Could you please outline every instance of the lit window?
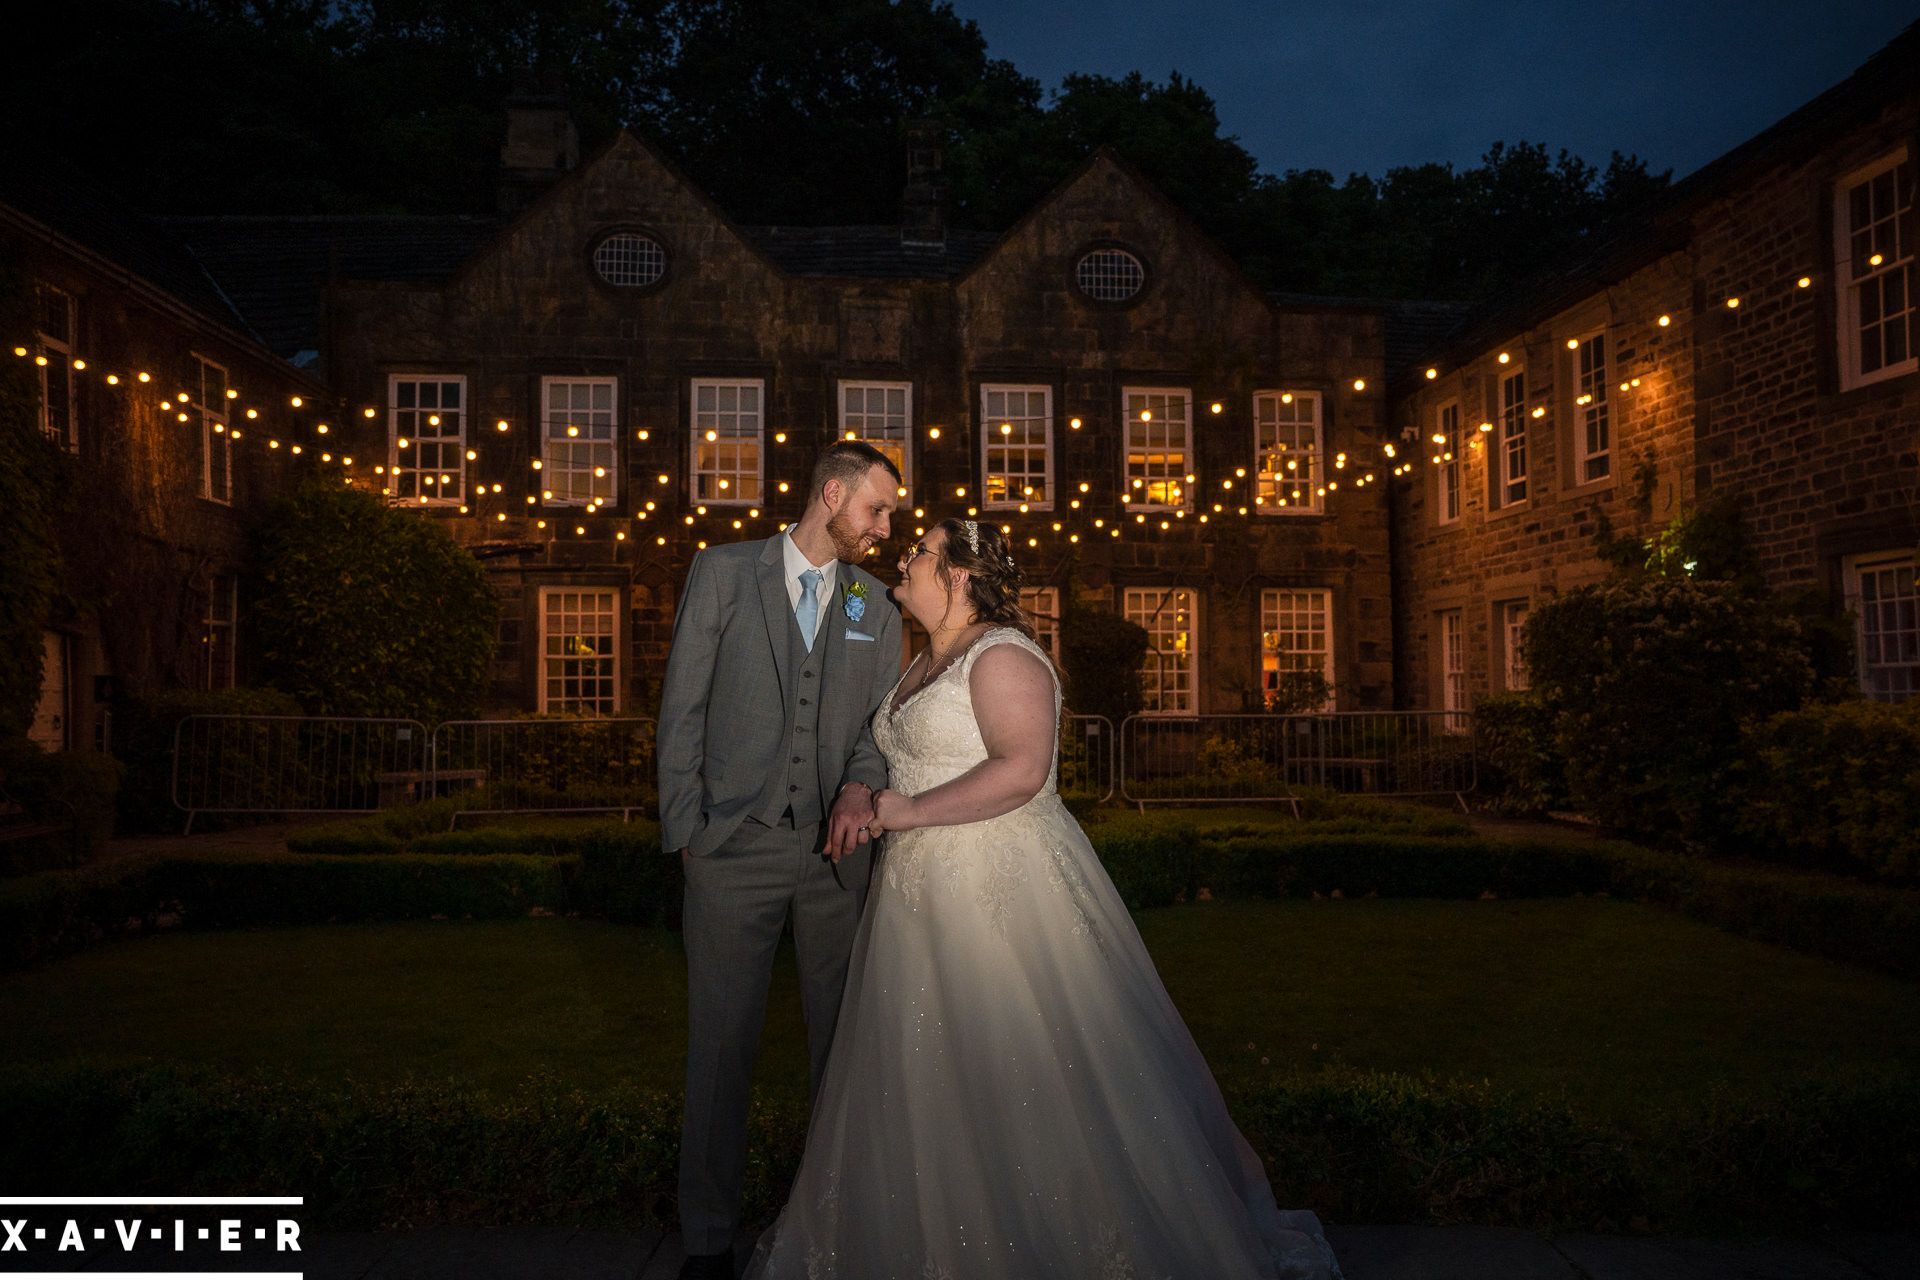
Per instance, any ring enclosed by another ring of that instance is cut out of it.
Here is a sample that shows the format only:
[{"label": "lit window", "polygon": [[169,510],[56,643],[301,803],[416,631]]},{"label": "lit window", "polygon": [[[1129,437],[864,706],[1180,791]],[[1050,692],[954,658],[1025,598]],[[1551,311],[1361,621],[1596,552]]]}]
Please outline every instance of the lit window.
[{"label": "lit window", "polygon": [[1126,470],[1123,480],[1124,504],[1131,510],[1161,510],[1184,509],[1190,505],[1191,492],[1185,477],[1193,469],[1193,456],[1189,390],[1166,388],[1125,388],[1122,395],[1126,445]]},{"label": "lit window", "polygon": [[196,355],[198,394],[193,409],[198,419],[198,433],[202,442],[201,497],[221,503],[231,503],[233,495],[232,468],[232,449],[228,418],[227,371],[224,367]]},{"label": "lit window", "polygon": [[1920,564],[1911,548],[1848,558],[1844,565],[1848,607],[1855,617],[1860,686],[1867,697],[1884,702],[1902,702],[1920,690]]},{"label": "lit window", "polygon": [[761,380],[695,380],[692,385],[693,484],[695,501],[720,504],[751,504],[762,500],[764,444],[763,387]]},{"label": "lit window", "polygon": [[1463,615],[1460,609],[1440,611],[1437,617],[1439,636],[1439,669],[1441,710],[1447,713],[1443,718],[1443,732],[1453,733],[1464,732],[1467,727],[1466,717],[1467,695]]},{"label": "lit window", "polygon": [[1524,501],[1528,495],[1528,461],[1526,379],[1524,370],[1517,370],[1501,378],[1496,455],[1491,469],[1495,475],[1494,500],[1497,506],[1508,506]]},{"label": "lit window", "polygon": [[1051,388],[1044,386],[983,385],[982,390],[982,414],[980,424],[985,485],[983,506],[990,508],[1016,508],[1024,502],[1035,509],[1051,509],[1052,499],[1051,470]]},{"label": "lit window", "polygon": [[1573,418],[1575,425],[1575,484],[1582,484],[1603,479],[1610,475],[1611,438],[1606,339],[1603,332],[1579,340],[1573,354],[1575,404]]},{"label": "lit window", "polygon": [[552,493],[551,505],[585,505],[595,500],[610,505],[618,499],[618,481],[616,411],[618,386],[615,378],[543,378],[542,489]]},{"label": "lit window", "polygon": [[1839,347],[1844,385],[1852,388],[1920,369],[1916,353],[1916,328],[1920,328],[1920,304],[1915,300],[1916,247],[1911,241],[1915,192],[1915,164],[1905,151],[1888,157],[1840,185],[1836,193],[1835,256],[1841,330]]},{"label": "lit window", "polygon": [[1141,667],[1143,712],[1191,714],[1195,709],[1195,667],[1197,646],[1194,591],[1184,588],[1126,588],[1124,596],[1124,616],[1147,630],[1150,642]]},{"label": "lit window", "polygon": [[1318,392],[1261,392],[1254,397],[1257,473],[1255,495],[1260,513],[1274,515],[1318,513],[1324,506],[1318,491],[1323,450],[1321,400]]},{"label": "lit window", "polygon": [[665,274],[667,259],[664,247],[652,237],[632,232],[618,232],[605,237],[596,246],[593,252],[594,267],[600,278],[609,284],[622,287],[645,287],[658,282]]},{"label": "lit window", "polygon": [[1529,602],[1524,599],[1500,601],[1496,606],[1497,641],[1501,647],[1498,659],[1505,690],[1509,692],[1521,692],[1529,689],[1529,680],[1524,659],[1524,628],[1529,610]]},{"label": "lit window", "polygon": [[1105,248],[1093,250],[1081,257],[1076,266],[1074,276],[1076,285],[1088,298],[1102,302],[1121,302],[1133,298],[1144,285],[1145,269],[1140,260],[1132,254],[1120,249]]},{"label": "lit window", "polygon": [[465,377],[449,375],[397,375],[390,378],[388,463],[393,497],[422,505],[457,505],[465,501]]},{"label": "lit window", "polygon": [[912,491],[911,451],[912,407],[911,383],[841,382],[839,439],[863,441],[889,457],[902,474],[902,485],[909,491],[902,501],[910,503]]},{"label": "lit window", "polygon": [[620,667],[618,640],[619,592],[615,589],[544,588],[541,592],[541,627],[542,663],[538,711],[565,712],[590,715],[612,715],[617,711]]},{"label": "lit window", "polygon": [[73,359],[77,337],[74,299],[66,291],[42,284],[37,290],[38,340],[39,352],[46,357],[46,363],[37,367],[40,395],[40,426],[43,433],[65,449],[74,450],[78,448]]},{"label": "lit window", "polygon": [[1461,461],[1459,454],[1461,443],[1459,432],[1460,408],[1459,403],[1450,401],[1438,408],[1435,435],[1439,438],[1433,442],[1433,448],[1440,461],[1434,469],[1436,473],[1436,512],[1438,524],[1458,522],[1461,512]]},{"label": "lit window", "polygon": [[[1268,709],[1333,711],[1334,670],[1332,646],[1331,592],[1325,589],[1265,589],[1261,597],[1261,689]],[[1304,697],[1325,688],[1326,699],[1311,707],[1303,706]]]}]

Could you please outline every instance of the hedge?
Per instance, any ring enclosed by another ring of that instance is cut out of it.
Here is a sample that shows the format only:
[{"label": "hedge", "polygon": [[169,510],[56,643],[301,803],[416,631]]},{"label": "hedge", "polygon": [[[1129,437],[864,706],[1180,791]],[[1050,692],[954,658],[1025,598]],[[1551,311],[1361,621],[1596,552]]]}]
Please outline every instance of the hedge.
[{"label": "hedge", "polygon": [[[1407,833],[1351,830],[1345,818],[1277,830],[1232,823],[1202,831],[1157,817],[1095,824],[1092,838],[1117,889],[1132,910],[1164,906],[1210,893],[1254,897],[1330,895],[1432,898],[1614,896],[1660,904],[1740,935],[1907,978],[1920,980],[1920,891],[1858,884],[1830,876],[1723,865],[1617,842],[1508,841],[1421,833],[1422,818],[1409,823]],[[680,863],[659,851],[656,827],[637,822],[585,824],[554,840],[552,853],[447,852],[458,847],[481,849],[500,837],[487,828],[411,838],[442,851],[362,854],[156,854],[74,872],[49,872],[0,883],[0,962],[16,965],[47,958],[117,933],[183,925],[196,928],[460,916],[496,918],[545,912],[603,916],[617,922],[674,925],[680,900]]]},{"label": "hedge", "polygon": [[[1314,1209],[1332,1222],[1481,1223],[1537,1230],[1733,1232],[1850,1227],[1883,1230],[1920,1227],[1920,1203],[1910,1193],[1920,1166],[1920,1078],[1804,1084],[1762,1094],[1713,1093],[1704,1103],[1648,1115],[1631,1130],[1595,1119],[1559,1100],[1521,1097],[1472,1082],[1329,1070],[1233,1091],[1228,1102],[1244,1134],[1264,1158],[1280,1204]],[[9,1185],[55,1185],[72,1194],[287,1194],[305,1197],[303,1219],[319,1229],[401,1229],[425,1222],[673,1223],[680,1097],[626,1087],[588,1094],[541,1073],[508,1095],[488,1095],[451,1082],[417,1081],[394,1087],[269,1075],[228,1076],[203,1068],[145,1065],[118,1068],[45,1066],[14,1074],[0,1088],[0,1180]],[[765,1221],[779,1208],[805,1140],[804,1110],[758,1097],[750,1121],[745,1217]]]}]

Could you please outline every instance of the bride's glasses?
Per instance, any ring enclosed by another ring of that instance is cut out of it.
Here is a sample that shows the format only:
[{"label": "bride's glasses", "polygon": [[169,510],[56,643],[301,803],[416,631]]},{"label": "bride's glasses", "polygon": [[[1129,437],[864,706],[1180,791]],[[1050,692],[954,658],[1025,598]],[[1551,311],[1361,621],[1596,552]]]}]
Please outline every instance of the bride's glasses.
[{"label": "bride's glasses", "polygon": [[916,557],[932,550],[917,542],[908,546],[902,554],[898,563],[899,572],[905,573],[910,567]]}]

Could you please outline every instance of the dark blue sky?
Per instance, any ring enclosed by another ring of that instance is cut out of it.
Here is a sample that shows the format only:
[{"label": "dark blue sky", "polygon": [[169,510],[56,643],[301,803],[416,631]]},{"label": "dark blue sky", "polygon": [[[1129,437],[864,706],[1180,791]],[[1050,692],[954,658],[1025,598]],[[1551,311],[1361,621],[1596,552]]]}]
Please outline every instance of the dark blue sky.
[{"label": "dark blue sky", "polygon": [[956,12],[979,23],[992,56],[1007,58],[1050,90],[1072,71],[1120,75],[1136,69],[1158,81],[1176,70],[1201,84],[1217,102],[1223,134],[1235,135],[1270,173],[1306,167],[1380,175],[1393,166],[1436,160],[1470,167],[1494,140],[1539,142],[1572,151],[1603,168],[1611,150],[1634,154],[1679,178],[1754,134],[1845,76],[1920,15],[1917,0],[1611,0],[1510,2],[1446,0],[1417,4],[1340,0],[1080,0],[1062,5],[1019,0],[952,0]]}]

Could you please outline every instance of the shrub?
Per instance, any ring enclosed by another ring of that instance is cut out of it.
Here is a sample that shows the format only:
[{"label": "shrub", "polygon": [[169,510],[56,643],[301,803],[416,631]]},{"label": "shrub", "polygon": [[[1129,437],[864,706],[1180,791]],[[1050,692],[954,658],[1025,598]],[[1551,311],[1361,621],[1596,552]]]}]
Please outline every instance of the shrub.
[{"label": "shrub", "polygon": [[1738,810],[1737,829],[1749,853],[1896,880],[1920,877],[1920,698],[1892,706],[1862,699],[1782,713],[1750,729],[1734,798]]},{"label": "shrub", "polygon": [[[27,733],[33,724],[42,684],[45,632],[60,592],[62,559],[56,527],[65,505],[61,496],[72,492],[71,458],[39,429],[38,390],[33,363],[8,356],[0,365],[0,565],[4,566],[6,607],[0,610],[0,738]],[[36,321],[32,281],[18,252],[10,247],[0,254],[0,325],[9,335],[33,335]]]},{"label": "shrub", "polygon": [[1061,626],[1061,645],[1066,703],[1074,713],[1106,716],[1117,730],[1125,719],[1141,707],[1140,668],[1150,641],[1145,629],[1121,616],[1079,605],[1071,588],[1066,591],[1067,604]]},{"label": "shrub", "polygon": [[[1630,1129],[1593,1118],[1559,1099],[1522,1097],[1478,1082],[1331,1070],[1234,1089],[1226,1096],[1235,1121],[1267,1168],[1280,1203],[1313,1209],[1331,1221],[1471,1223],[1538,1230],[1739,1232],[1799,1226],[1909,1230],[1920,1224],[1920,1203],[1910,1194],[1920,1136],[1919,1082],[1908,1076],[1843,1084],[1817,1082],[1766,1093],[1713,1092],[1705,1103],[1666,1109]],[[12,1185],[58,1185],[77,1194],[213,1193],[266,1184],[304,1198],[306,1218],[318,1229],[398,1229],[424,1222],[672,1225],[681,1104],[675,1094],[622,1087],[587,1093],[544,1071],[498,1096],[434,1080],[387,1086],[158,1065],[60,1065],[13,1072],[0,1088],[0,1175]],[[770,1219],[785,1199],[805,1138],[803,1106],[758,1095],[749,1116],[745,1216]]]},{"label": "shrub", "polygon": [[437,524],[392,508],[370,494],[315,480],[280,502],[261,528],[254,551],[260,592],[252,607],[253,625],[268,682],[293,694],[310,713],[352,716],[405,716],[432,723],[471,712],[484,692],[495,643],[498,602],[478,561]]},{"label": "shrub", "polygon": [[1532,694],[1503,694],[1481,699],[1474,707],[1474,732],[1477,751],[1477,792],[1487,809],[1497,814],[1536,815],[1568,807],[1566,764],[1555,744],[1553,713]]},{"label": "shrub", "polygon": [[1815,672],[1801,623],[1768,600],[1724,583],[1648,576],[1581,588],[1535,609],[1527,628],[1524,650],[1534,687],[1554,718],[1554,746],[1565,760],[1568,789],[1576,806],[1609,825],[1647,840],[1673,837],[1691,848],[1709,847],[1728,827],[1726,795],[1745,724],[1799,706],[1815,685]]},{"label": "shrub", "polygon": [[[125,778],[119,794],[117,829],[122,833],[178,831],[184,816],[172,801],[172,771],[176,729],[185,717],[193,715],[299,715],[300,705],[287,694],[268,688],[238,688],[218,691],[173,690],[118,698],[113,707],[113,752],[125,767]],[[198,830],[214,829],[250,820],[238,816],[208,815],[195,824]]]},{"label": "shrub", "polygon": [[122,766],[108,754],[86,751],[47,753],[25,739],[13,739],[0,752],[0,792],[22,807],[33,822],[57,824],[65,829],[57,833],[0,843],[0,876],[84,864],[113,832],[115,797],[121,782]]}]

